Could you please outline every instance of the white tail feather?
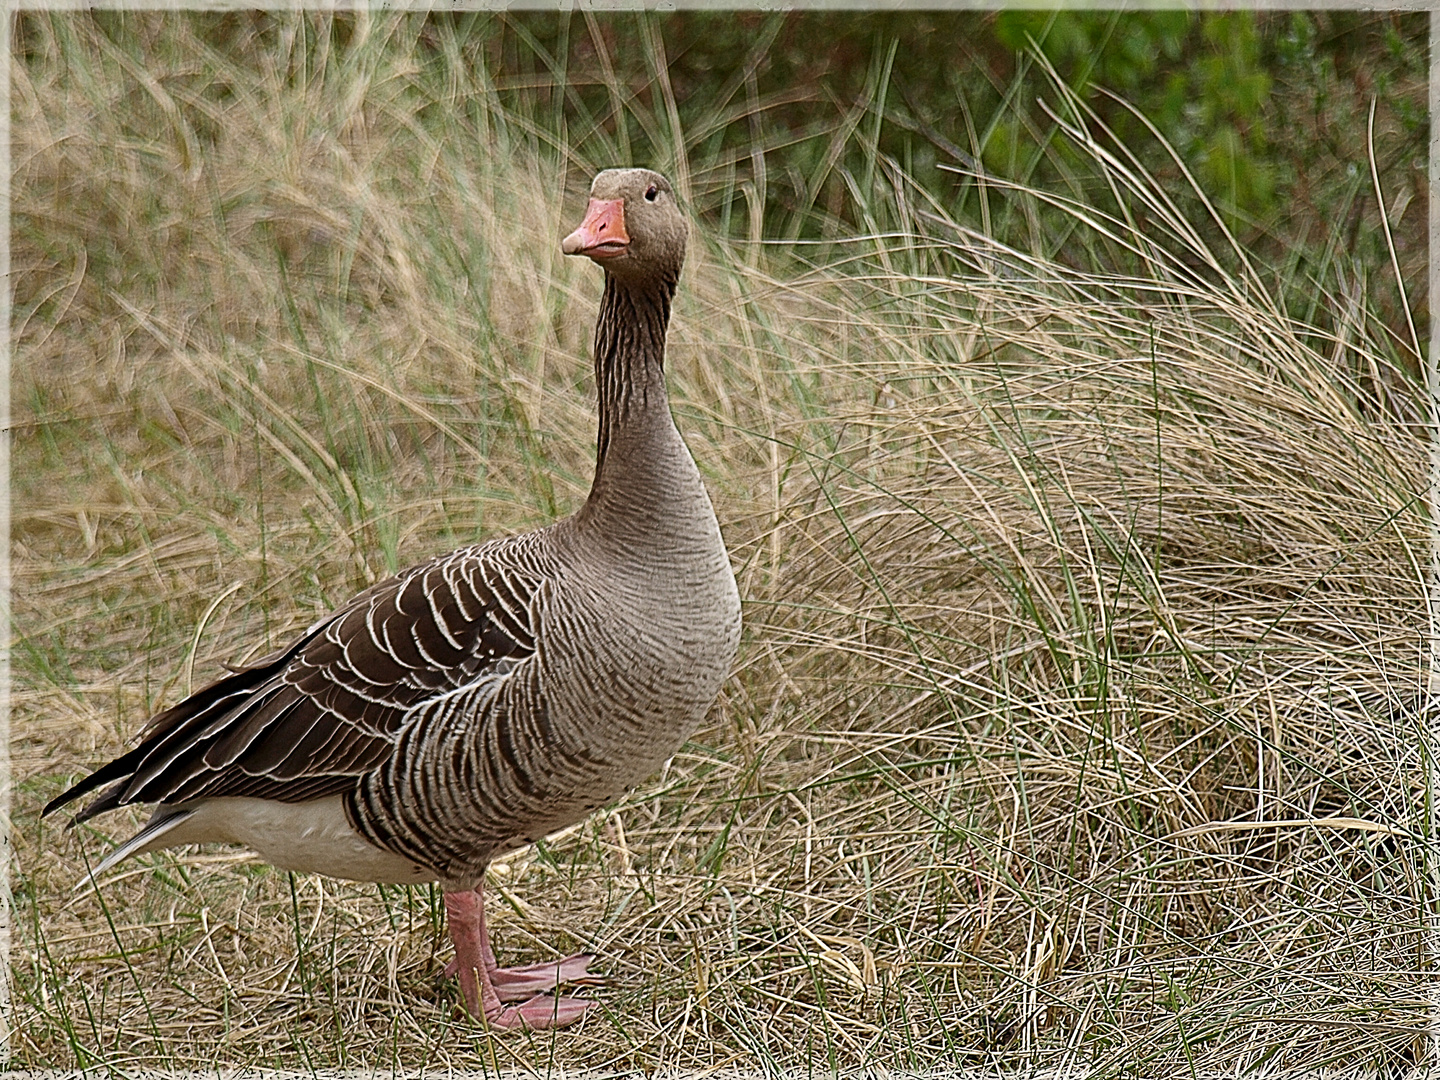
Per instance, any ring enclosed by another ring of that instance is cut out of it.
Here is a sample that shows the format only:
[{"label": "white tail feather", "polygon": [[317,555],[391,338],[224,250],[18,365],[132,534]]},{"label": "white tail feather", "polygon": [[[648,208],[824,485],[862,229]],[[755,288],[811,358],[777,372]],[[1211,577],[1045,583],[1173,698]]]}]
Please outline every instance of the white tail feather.
[{"label": "white tail feather", "polygon": [[95,882],[99,876],[126,858],[144,848],[151,842],[167,833],[193,816],[194,810],[185,810],[162,815],[158,813],[139,831],[104,858],[88,875],[73,887],[73,891]]}]

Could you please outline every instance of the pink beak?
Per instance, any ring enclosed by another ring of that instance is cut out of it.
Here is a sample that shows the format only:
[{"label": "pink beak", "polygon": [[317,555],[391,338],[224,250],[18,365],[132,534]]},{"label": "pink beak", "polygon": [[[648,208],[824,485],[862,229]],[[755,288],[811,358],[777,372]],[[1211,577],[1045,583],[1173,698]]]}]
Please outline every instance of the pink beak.
[{"label": "pink beak", "polygon": [[591,198],[585,216],[579,227],[562,241],[562,252],[567,255],[587,255],[596,261],[622,254],[627,250],[630,242],[625,226],[622,199],[603,200]]}]

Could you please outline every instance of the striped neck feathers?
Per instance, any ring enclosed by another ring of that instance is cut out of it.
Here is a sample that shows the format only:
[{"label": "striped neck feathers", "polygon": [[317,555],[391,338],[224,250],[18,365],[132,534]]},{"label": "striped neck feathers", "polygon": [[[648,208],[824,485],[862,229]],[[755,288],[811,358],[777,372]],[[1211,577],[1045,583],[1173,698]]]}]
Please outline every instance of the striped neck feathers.
[{"label": "striped neck feathers", "polygon": [[599,419],[596,476],[597,485],[607,457],[615,442],[653,430],[657,421],[663,426],[672,426],[664,382],[665,341],[676,281],[668,276],[639,282],[621,282],[608,272],[593,343]]}]

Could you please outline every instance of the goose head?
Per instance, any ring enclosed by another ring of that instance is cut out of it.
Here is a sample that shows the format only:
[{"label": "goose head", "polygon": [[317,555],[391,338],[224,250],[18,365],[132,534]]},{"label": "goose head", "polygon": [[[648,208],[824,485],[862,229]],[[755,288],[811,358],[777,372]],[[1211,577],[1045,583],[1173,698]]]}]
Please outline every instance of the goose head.
[{"label": "goose head", "polygon": [[561,242],[564,254],[588,256],[612,276],[623,281],[661,278],[673,287],[684,261],[687,227],[670,184],[662,175],[644,168],[604,170],[593,180],[588,207],[581,225]]}]

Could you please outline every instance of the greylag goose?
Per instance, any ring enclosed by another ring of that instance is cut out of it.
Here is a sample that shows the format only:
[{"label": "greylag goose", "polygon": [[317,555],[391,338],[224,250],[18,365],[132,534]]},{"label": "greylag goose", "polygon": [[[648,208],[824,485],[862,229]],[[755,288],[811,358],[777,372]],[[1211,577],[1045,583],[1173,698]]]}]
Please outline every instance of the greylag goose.
[{"label": "greylag goose", "polygon": [[154,804],[148,823],[98,864],[97,875],[128,856],[176,845],[219,841],[246,845],[278,868],[379,883],[441,883],[455,955],[445,974],[457,974],[469,1013],[492,1027],[556,1027],[578,1020],[595,1001],[549,993],[562,983],[594,983],[585,954],[510,969],[498,967],[485,926],[483,880],[491,859],[579,821],[647,776],[674,753],[707,713],[729,671],[741,631],[738,592],[715,515],[694,461],[672,421],[662,364],[671,305],[685,254],[686,226],[669,182],[654,171],[631,169],[599,172],[582,224],[561,243],[564,254],[587,256],[604,269],[604,290],[593,344],[599,419],[595,475],[588,499],[575,515],[535,532],[493,540],[433,558],[368,588],[279,651],[232,673],[150,719],[136,747],[92,773],[50,803],[45,814],[102,787],[76,821],[131,804]]}]

